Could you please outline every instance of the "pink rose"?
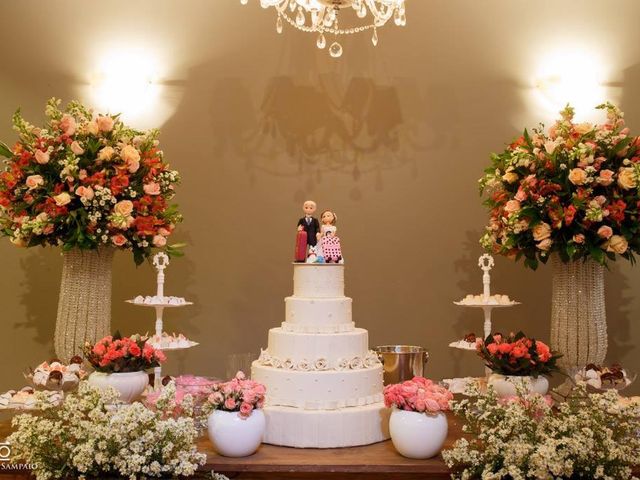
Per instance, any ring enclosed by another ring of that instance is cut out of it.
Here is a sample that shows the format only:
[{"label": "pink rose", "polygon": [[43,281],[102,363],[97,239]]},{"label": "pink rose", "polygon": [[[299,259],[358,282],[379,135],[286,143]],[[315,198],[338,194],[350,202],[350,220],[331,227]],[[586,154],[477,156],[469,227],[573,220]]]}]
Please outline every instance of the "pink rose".
[{"label": "pink rose", "polygon": [[611,227],[604,225],[598,229],[597,233],[600,237],[604,239],[608,239],[613,235],[613,231]]},{"label": "pink rose", "polygon": [[425,399],[426,410],[433,413],[441,411],[440,410],[440,406],[436,400],[429,398]]},{"label": "pink rose", "polygon": [[133,209],[133,204],[131,201],[127,200],[123,200],[121,201],[116,203],[114,207],[114,211],[118,214],[127,217],[132,213]]},{"label": "pink rose", "polygon": [[573,241],[577,244],[584,244],[585,240],[585,236],[582,234],[577,234],[573,236]]},{"label": "pink rose", "polygon": [[521,203],[517,200],[509,200],[506,204],[504,208],[505,212],[509,213],[510,214],[518,212],[521,208]]},{"label": "pink rose", "polygon": [[44,183],[43,177],[40,175],[31,175],[26,178],[26,184],[30,191],[38,187],[43,185]]},{"label": "pink rose", "polygon": [[99,131],[106,132],[108,132],[112,130],[114,125],[114,121],[112,117],[100,115],[96,120],[96,123]]},{"label": "pink rose", "polygon": [[210,402],[216,405],[220,405],[224,402],[224,398],[222,394],[219,392],[214,392],[209,398]]},{"label": "pink rose", "polygon": [[36,150],[35,153],[35,159],[38,164],[46,164],[50,161],[50,156],[48,152],[44,152],[40,150]]},{"label": "pink rose", "polygon": [[154,182],[150,182],[150,183],[144,185],[143,188],[144,192],[148,195],[159,195],[160,193],[160,186],[158,183]]},{"label": "pink rose", "polygon": [[59,127],[64,134],[70,136],[74,134],[76,130],[76,122],[74,117],[65,113],[60,120]]},{"label": "pink rose", "polygon": [[240,414],[245,417],[248,417],[251,413],[253,409],[252,405],[248,403],[242,403],[240,409]]},{"label": "pink rose", "polygon": [[553,241],[549,238],[543,240],[537,244],[537,248],[543,251],[548,251],[552,245]]},{"label": "pink rose", "polygon": [[514,198],[518,201],[520,202],[525,201],[527,197],[527,193],[521,188],[519,188]]},{"label": "pink rose", "polygon": [[158,229],[158,234],[167,237],[165,236],[169,236],[171,234],[170,230],[162,227]]},{"label": "pink rose", "polygon": [[81,180],[82,180],[86,179],[88,175],[87,176],[87,172],[85,169],[81,169],[78,174],[78,178]]},{"label": "pink rose", "polygon": [[79,186],[75,191],[76,195],[84,199],[88,200],[92,200],[94,197],[94,192],[92,188],[91,187]]},{"label": "pink rose", "polygon": [[125,236],[121,234],[117,234],[113,236],[112,235],[111,239],[114,245],[118,247],[120,247],[126,244],[127,240]]},{"label": "pink rose", "polygon": [[615,173],[611,170],[605,169],[600,171],[599,176],[597,179],[597,181],[600,185],[604,186],[608,186],[612,184],[614,180],[613,178],[614,174]]},{"label": "pink rose", "polygon": [[236,407],[236,402],[232,397],[228,397],[225,401],[224,403],[224,407],[228,410],[234,410]]},{"label": "pink rose", "polygon": [[541,222],[533,227],[533,237],[535,241],[541,241],[546,239],[550,237],[551,233],[551,229],[550,225],[544,222]]},{"label": "pink rose", "polygon": [[165,246],[167,242],[166,238],[164,236],[160,235],[155,235],[152,242],[155,247],[161,248]]},{"label": "pink rose", "polygon": [[72,151],[75,155],[81,155],[84,153],[84,149],[81,146],[78,141],[73,141],[70,147]]}]

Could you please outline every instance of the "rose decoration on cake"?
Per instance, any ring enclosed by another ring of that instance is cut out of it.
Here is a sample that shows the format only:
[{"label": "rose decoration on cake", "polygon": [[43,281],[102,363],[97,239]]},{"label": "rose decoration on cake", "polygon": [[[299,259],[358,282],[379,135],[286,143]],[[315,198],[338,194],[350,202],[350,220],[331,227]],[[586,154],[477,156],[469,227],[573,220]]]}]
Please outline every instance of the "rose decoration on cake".
[{"label": "rose decoration on cake", "polygon": [[78,102],[72,101],[61,111],[59,100],[51,99],[46,108],[47,123],[42,128],[29,124],[17,111],[13,117],[13,125],[19,136],[17,143],[11,148],[0,142],[0,155],[7,158],[6,167],[0,175],[0,233],[8,237],[16,246],[29,247],[49,245],[60,246],[66,251],[74,248],[91,249],[108,246],[131,251],[137,265],[151,255],[154,247],[179,256],[177,245],[169,246],[167,240],[182,217],[170,202],[174,196],[174,187],[180,180],[178,172],[169,168],[159,147],[157,129],[145,132],[135,130],[125,125],[118,115],[96,115]]}]

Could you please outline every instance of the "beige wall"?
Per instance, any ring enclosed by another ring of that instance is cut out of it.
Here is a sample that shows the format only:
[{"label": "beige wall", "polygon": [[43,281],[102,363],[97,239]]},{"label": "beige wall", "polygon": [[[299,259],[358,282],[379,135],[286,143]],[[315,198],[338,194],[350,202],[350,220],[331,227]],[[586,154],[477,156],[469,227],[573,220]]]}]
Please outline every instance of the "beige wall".
[{"label": "beige wall", "polygon": [[[315,38],[286,28],[283,36],[276,35],[274,14],[262,10],[254,0],[245,8],[235,0],[73,2],[4,1],[0,5],[0,17],[6,19],[0,32],[0,138],[13,142],[9,116],[20,105],[27,117],[40,122],[45,100],[52,95],[88,101],[86,80],[97,46],[145,41],[167,57],[163,102],[175,109],[166,121],[158,115],[166,156],[184,177],[177,197],[186,218],[175,238],[189,243],[186,256],[169,267],[167,293],[192,298],[196,306],[166,315],[167,330],[183,332],[203,345],[186,353],[172,355],[166,370],[223,376],[229,354],[258,351],[266,342],[268,329],[284,320],[284,297],[291,293],[293,235],[303,199],[310,198],[336,211],[347,264],[347,294],[354,298],[354,321],[370,331],[370,344],[411,343],[425,346],[431,351],[430,377],[481,373],[483,367],[472,355],[447,349],[447,343],[470,331],[481,332],[481,314],[456,307],[450,302],[482,287],[476,259],[481,252],[477,242],[486,218],[475,186],[492,150],[498,150],[523,127],[551,117],[535,103],[530,76],[548,51],[581,42],[604,59],[610,97],[622,104],[632,131],[640,132],[640,57],[639,2],[561,1],[481,0],[407,0],[408,24],[403,30],[391,25],[380,30],[380,44],[374,49],[367,36],[347,39],[344,57],[336,62],[315,48]],[[55,250],[16,250],[5,240],[0,243],[1,269],[0,390],[22,385],[20,371],[51,356],[61,258]],[[551,275],[547,267],[533,273],[500,257],[493,276],[495,289],[523,302],[521,307],[495,313],[495,328],[501,331],[521,329],[542,339],[548,338]],[[634,294],[640,271],[620,262],[607,273],[607,302],[611,344],[609,359],[639,371],[640,299]],[[153,316],[122,301],[152,291],[154,278],[149,266],[136,269],[125,253],[115,259],[113,326],[127,334],[152,330]]]}]

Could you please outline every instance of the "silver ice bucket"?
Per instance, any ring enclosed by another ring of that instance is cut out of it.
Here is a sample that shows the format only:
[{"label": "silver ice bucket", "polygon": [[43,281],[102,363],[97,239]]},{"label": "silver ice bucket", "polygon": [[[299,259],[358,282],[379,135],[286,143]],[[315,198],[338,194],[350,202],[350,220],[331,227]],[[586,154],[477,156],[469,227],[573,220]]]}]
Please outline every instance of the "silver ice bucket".
[{"label": "silver ice bucket", "polygon": [[425,366],[429,358],[429,354],[423,347],[406,345],[383,345],[374,348],[384,368],[384,385],[388,385],[402,382],[411,379],[415,376],[424,376]]}]

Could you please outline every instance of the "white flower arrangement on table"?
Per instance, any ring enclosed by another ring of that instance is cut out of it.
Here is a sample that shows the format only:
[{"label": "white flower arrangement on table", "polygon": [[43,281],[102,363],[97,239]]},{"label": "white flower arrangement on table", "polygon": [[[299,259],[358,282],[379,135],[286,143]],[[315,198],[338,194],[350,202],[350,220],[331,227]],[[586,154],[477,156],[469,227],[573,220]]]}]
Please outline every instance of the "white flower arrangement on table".
[{"label": "white flower arrangement on table", "polygon": [[588,395],[585,385],[576,387],[566,402],[551,405],[551,399],[536,394],[524,395],[520,389],[519,396],[500,400],[492,389],[482,395],[473,385],[467,392],[470,398],[453,403],[453,412],[464,420],[463,432],[469,435],[456,441],[451,449],[442,452],[443,459],[452,471],[452,478],[457,479],[523,479],[588,478],[617,479],[631,478],[633,468],[640,465],[640,401],[623,402],[616,391]]},{"label": "white flower arrangement on table", "polygon": [[[61,408],[47,408],[38,416],[27,414],[15,416],[12,422],[15,431],[6,440],[11,443],[14,458],[37,466],[33,472],[37,480],[115,476],[130,477],[192,476],[206,460],[206,454],[198,453],[194,443],[198,434],[192,417],[172,418],[174,390],[170,386],[165,390],[166,400],[158,401],[156,412],[137,402],[129,405],[117,405],[119,394],[113,389],[98,389],[85,382],[81,382],[77,393],[67,396]],[[163,411],[159,406],[166,406],[167,412]]]}]

